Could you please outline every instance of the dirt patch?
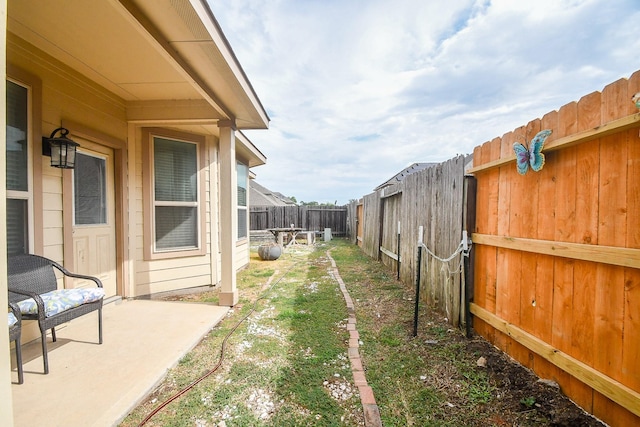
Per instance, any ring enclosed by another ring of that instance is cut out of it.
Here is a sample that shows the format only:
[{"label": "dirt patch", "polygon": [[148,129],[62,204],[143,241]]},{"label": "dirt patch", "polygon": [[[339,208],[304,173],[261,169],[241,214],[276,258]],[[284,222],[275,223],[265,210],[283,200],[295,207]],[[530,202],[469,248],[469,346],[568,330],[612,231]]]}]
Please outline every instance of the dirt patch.
[{"label": "dirt patch", "polygon": [[544,425],[573,427],[604,426],[601,422],[586,413],[560,392],[558,385],[552,382],[540,380],[533,372],[514,361],[480,337],[476,337],[466,342],[465,350],[474,355],[481,354],[486,362],[485,368],[489,377],[496,387],[496,399],[491,403],[495,416],[493,420],[497,426],[528,425]]}]

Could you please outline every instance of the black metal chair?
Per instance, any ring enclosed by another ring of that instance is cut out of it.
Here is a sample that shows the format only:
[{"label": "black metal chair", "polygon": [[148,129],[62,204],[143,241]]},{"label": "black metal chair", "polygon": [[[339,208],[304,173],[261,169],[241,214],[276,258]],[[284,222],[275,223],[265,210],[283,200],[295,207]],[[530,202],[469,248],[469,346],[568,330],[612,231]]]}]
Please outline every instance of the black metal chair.
[{"label": "black metal chair", "polygon": [[10,342],[14,340],[15,344],[16,361],[18,376],[18,384],[22,384],[24,380],[23,379],[22,353],[21,348],[21,314],[19,309],[17,305],[13,303],[9,303],[9,307],[14,316],[15,316],[16,322],[10,325],[9,326],[9,336]]},{"label": "black metal chair", "polygon": [[37,312],[26,312],[21,308],[22,319],[37,320],[41,333],[43,359],[45,375],[49,372],[46,337],[46,331],[51,329],[53,342],[56,341],[55,327],[85,314],[98,310],[99,345],[103,343],[102,332],[102,317],[103,295],[96,299],[61,311],[54,314],[48,312],[41,295],[58,290],[57,281],[55,270],[59,271],[66,276],[94,281],[97,288],[103,288],[101,281],[95,277],[72,273],[56,262],[41,256],[28,254],[9,257],[8,262],[8,281],[9,301],[18,304],[32,298],[37,306]]}]

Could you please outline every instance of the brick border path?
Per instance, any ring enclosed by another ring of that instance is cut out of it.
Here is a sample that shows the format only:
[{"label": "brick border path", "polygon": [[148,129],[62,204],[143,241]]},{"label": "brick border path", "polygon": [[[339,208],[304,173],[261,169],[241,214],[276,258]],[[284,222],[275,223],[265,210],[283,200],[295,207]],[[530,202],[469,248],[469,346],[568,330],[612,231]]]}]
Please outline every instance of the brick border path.
[{"label": "brick border path", "polygon": [[349,341],[348,356],[350,360],[355,384],[358,388],[364,413],[365,422],[365,426],[370,427],[382,427],[379,409],[376,403],[372,388],[368,385],[359,352],[359,334],[356,328],[356,321],[354,303],[350,296],[345,284],[340,275],[335,261],[331,256],[328,250],[327,255],[331,262],[332,269],[330,271],[338,283],[345,299],[349,317],[348,318],[347,329],[349,333]]}]

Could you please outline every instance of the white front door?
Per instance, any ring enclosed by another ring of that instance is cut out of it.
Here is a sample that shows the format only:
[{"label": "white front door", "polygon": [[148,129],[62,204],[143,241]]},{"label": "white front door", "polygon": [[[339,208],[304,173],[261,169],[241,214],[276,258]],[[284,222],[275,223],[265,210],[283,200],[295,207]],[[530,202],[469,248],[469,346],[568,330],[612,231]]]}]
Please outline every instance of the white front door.
[{"label": "white front door", "polygon": [[[73,244],[74,266],[75,272],[97,277],[102,281],[107,297],[117,295],[115,206],[114,183],[114,154],[112,149],[83,141],[82,146],[76,154],[76,164],[73,173]],[[81,282],[76,282],[77,287],[89,285]]]}]

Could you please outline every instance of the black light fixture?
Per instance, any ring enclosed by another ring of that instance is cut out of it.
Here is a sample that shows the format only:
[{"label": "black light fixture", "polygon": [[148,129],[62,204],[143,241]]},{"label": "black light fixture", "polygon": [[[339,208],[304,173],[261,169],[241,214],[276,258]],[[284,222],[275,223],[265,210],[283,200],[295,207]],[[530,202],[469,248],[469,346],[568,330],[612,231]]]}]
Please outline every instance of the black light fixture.
[{"label": "black light fixture", "polygon": [[[51,157],[51,166],[53,167],[65,169],[73,169],[75,165],[76,149],[81,145],[67,137],[69,130],[65,128],[61,127],[54,130],[51,134],[49,138],[43,137],[42,140],[42,154]],[[61,136],[56,137],[54,136],[60,131]]]}]

